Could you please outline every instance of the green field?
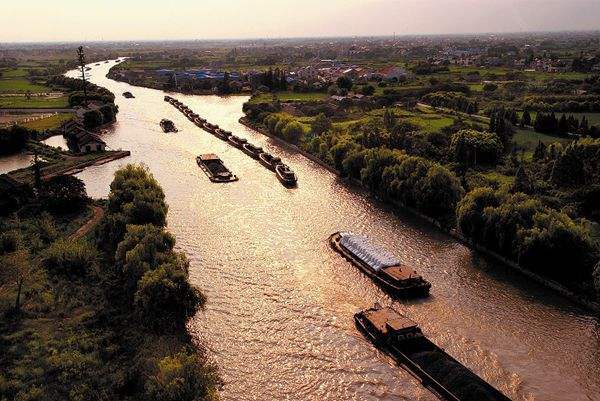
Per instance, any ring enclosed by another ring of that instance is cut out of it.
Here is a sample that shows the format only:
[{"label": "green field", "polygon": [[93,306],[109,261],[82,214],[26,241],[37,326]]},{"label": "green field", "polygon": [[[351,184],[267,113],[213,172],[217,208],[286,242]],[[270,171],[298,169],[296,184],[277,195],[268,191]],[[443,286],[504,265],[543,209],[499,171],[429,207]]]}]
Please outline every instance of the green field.
[{"label": "green field", "polygon": [[0,108],[69,108],[68,96],[54,97],[32,97],[28,99],[24,96],[0,96]]},{"label": "green field", "polygon": [[51,88],[44,85],[32,83],[25,79],[21,78],[14,79],[0,79],[0,93],[16,93],[37,92],[50,92],[53,90]]},{"label": "green field", "polygon": [[[326,93],[314,92],[304,93],[288,92],[279,92],[275,95],[281,102],[290,101],[300,101],[304,102],[317,101],[325,100],[328,96]],[[264,93],[254,97],[250,101],[250,103],[267,103],[273,101],[273,94],[269,93]]]},{"label": "green field", "polygon": [[73,118],[75,116],[70,113],[60,113],[48,117],[36,120],[23,123],[19,124],[25,127],[36,130],[41,131],[57,128],[63,122]]}]

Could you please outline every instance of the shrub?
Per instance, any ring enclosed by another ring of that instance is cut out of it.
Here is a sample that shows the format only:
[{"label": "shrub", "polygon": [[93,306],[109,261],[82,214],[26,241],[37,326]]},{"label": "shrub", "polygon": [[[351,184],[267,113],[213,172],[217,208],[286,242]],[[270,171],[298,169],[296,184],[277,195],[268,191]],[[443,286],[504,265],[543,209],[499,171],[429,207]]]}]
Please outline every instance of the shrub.
[{"label": "shrub", "polygon": [[138,289],[135,294],[134,305],[137,313],[143,325],[150,330],[159,331],[172,331],[184,328],[187,319],[195,314],[198,308],[203,306],[205,302],[204,295],[188,283],[186,273],[170,265],[163,265],[156,269],[146,272],[138,284]]},{"label": "shrub", "polygon": [[150,401],[193,401],[206,400],[204,401],[216,400],[219,398],[216,390],[219,380],[216,369],[208,364],[204,359],[197,355],[195,350],[183,351],[175,355],[166,357],[160,360],[158,364],[156,373],[149,378],[145,386],[146,397]]},{"label": "shrub", "polygon": [[104,121],[103,116],[103,114],[99,111],[101,110],[93,109],[95,110],[90,110],[85,112],[83,115],[83,122],[85,127],[89,129],[102,125]]},{"label": "shrub", "polygon": [[45,252],[42,259],[42,264],[49,275],[54,278],[69,279],[80,279],[86,276],[92,269],[95,265],[97,256],[95,248],[90,245],[87,241],[81,239],[76,241],[68,240],[59,240],[53,243]]},{"label": "shrub", "polygon": [[285,140],[292,143],[297,144],[304,133],[304,129],[300,123],[295,121],[291,121],[286,124],[282,131],[282,134]]}]

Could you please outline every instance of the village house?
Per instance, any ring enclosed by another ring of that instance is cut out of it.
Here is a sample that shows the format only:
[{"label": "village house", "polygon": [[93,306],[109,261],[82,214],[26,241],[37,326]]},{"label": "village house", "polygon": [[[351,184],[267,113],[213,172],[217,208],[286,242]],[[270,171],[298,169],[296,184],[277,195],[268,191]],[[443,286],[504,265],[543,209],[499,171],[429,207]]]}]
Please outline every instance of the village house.
[{"label": "village house", "polygon": [[105,151],[106,147],[106,143],[97,135],[87,130],[78,122],[74,120],[70,120],[62,125],[59,129],[67,141],[70,150],[74,153],[87,153]]}]

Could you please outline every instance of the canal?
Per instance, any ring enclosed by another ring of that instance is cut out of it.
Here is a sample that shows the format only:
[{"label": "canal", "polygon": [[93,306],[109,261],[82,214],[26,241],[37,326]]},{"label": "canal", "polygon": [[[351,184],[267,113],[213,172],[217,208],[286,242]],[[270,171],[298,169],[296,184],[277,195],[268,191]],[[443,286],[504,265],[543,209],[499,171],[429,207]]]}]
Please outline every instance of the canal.
[{"label": "canal", "polygon": [[[118,122],[102,136],[110,148],[132,150],[129,158],[87,169],[79,174],[92,197],[106,197],[115,169],[128,162],[144,163],[163,186],[169,206],[168,226],[191,261],[190,278],[208,297],[207,307],[189,323],[189,329],[219,366],[225,383],[222,393],[223,400],[431,400],[436,399],[417,382],[362,337],[353,325],[353,312],[377,302],[393,306],[417,322],[429,338],[514,400],[598,400],[600,396],[600,328],[596,317],[512,270],[486,261],[463,245],[409,215],[395,212],[314,163],[238,123],[246,97],[191,96],[172,94],[200,115],[282,157],[300,177],[298,189],[285,189],[271,172],[243,153],[196,127],[172,106],[163,101],[163,91],[130,86],[104,77],[114,62],[91,67],[91,81],[116,93],[119,109]],[[341,229],[369,235],[416,269],[432,284],[431,297],[425,300],[396,303],[367,278],[328,247],[327,236]],[[212,184],[195,163],[195,155],[215,152],[241,180],[228,184]],[[163,118],[173,119],[180,132],[176,134],[164,134],[157,123]],[[136,99],[126,99],[120,94],[131,90]]]}]

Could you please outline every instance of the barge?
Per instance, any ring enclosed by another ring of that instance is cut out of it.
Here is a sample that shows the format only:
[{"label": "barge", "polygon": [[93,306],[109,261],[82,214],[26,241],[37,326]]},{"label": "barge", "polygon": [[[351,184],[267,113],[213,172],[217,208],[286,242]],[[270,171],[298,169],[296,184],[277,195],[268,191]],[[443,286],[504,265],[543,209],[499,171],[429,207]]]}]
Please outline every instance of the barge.
[{"label": "barge", "polygon": [[280,163],[274,166],[274,170],[278,179],[284,186],[289,187],[293,187],[297,185],[297,176],[286,164]]},{"label": "barge", "polygon": [[205,154],[197,156],[196,160],[198,165],[202,169],[212,182],[217,182],[222,183],[236,181],[238,180],[237,176],[233,174],[230,170],[226,168],[222,161],[214,154]]},{"label": "barge", "polygon": [[228,131],[223,130],[219,128],[216,128],[212,133],[217,137],[225,141],[228,141],[229,136],[231,136],[231,133]]},{"label": "barge", "polygon": [[235,147],[239,149],[242,149],[242,146],[247,143],[247,140],[243,138],[241,138],[235,135],[232,135],[228,137],[229,144],[230,143]]},{"label": "barge", "polygon": [[174,124],[171,120],[166,119],[162,119],[159,123],[164,133],[172,132],[178,132],[178,131]]},{"label": "barge", "polygon": [[456,401],[510,401],[510,399],[448,354],[442,349],[426,338],[416,323],[389,307],[382,307],[376,303],[374,307],[354,314],[355,325],[367,338],[383,351],[390,355],[406,370],[437,396],[445,400]]},{"label": "barge", "polygon": [[420,276],[415,270],[407,266],[403,266],[399,260],[386,251],[372,244],[367,237],[346,232],[336,232],[329,237],[330,246],[362,271],[385,290],[396,297],[423,297],[429,294],[431,284]]},{"label": "barge", "polygon": [[280,158],[265,152],[264,152],[260,154],[258,159],[261,164],[268,169],[272,171],[275,171],[275,166],[281,163],[282,162]]},{"label": "barge", "polygon": [[246,154],[255,159],[258,159],[259,155],[263,153],[263,149],[254,145],[250,143],[246,143],[242,145],[242,151]]}]

